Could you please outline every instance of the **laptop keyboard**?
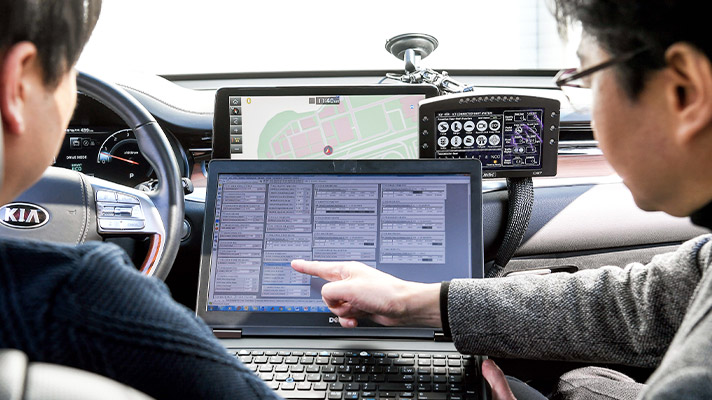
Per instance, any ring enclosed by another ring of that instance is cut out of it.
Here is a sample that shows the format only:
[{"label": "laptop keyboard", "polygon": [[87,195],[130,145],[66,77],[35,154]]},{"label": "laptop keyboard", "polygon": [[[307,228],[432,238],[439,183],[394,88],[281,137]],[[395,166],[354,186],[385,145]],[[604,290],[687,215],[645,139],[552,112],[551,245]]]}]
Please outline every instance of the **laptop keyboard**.
[{"label": "laptop keyboard", "polygon": [[453,352],[425,352],[421,353],[350,351],[317,351],[257,350],[239,350],[234,354],[271,388],[287,399],[329,399],[333,400],[364,399],[465,400],[478,399],[481,391],[478,358]]}]

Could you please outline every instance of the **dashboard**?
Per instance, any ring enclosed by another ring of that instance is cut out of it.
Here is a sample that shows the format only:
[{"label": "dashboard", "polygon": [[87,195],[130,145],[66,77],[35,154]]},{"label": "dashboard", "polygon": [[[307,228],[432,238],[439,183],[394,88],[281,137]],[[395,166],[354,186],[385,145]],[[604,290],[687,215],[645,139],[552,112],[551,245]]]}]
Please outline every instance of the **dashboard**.
[{"label": "dashboard", "polygon": [[[270,94],[279,87],[308,86],[295,84],[302,81],[285,80],[274,86],[244,82],[222,81],[220,86],[213,88],[191,88],[192,82],[170,81],[156,76],[135,78],[131,76],[116,82],[147,107],[162,126],[173,146],[183,176],[191,179],[197,188],[205,184],[206,168],[212,153],[225,147],[227,155],[217,157],[234,158],[233,147],[248,149],[254,143],[231,143],[235,139],[241,141],[243,136],[213,132],[213,121],[216,90],[228,83],[237,87],[243,87],[254,100],[255,95]],[[75,170],[86,174],[130,187],[136,187],[155,178],[153,168],[142,155],[133,133],[119,117],[102,104],[79,92],[77,106],[58,155],[55,160],[54,166]],[[395,148],[387,139],[374,136],[376,142],[387,142],[391,144],[365,158],[393,158],[397,152],[399,158],[419,158],[420,146],[428,146],[432,149],[439,148],[437,142],[425,143],[423,138],[418,139],[418,126],[404,119],[411,143],[403,149]],[[354,156],[348,147],[331,145],[318,147],[321,157],[336,158],[346,158]],[[374,81],[366,83],[359,77],[344,79],[350,85],[357,84],[368,88],[369,93],[376,90],[389,93],[395,89],[395,85],[374,85]],[[543,97],[560,96],[559,90],[542,90],[537,81],[532,89],[517,89],[517,93]],[[412,85],[411,92],[424,93],[427,98],[437,95],[426,90],[435,88]],[[417,110],[417,103],[409,102],[410,106],[397,114],[407,117],[407,110]],[[388,116],[390,126],[395,110],[384,109],[383,116]],[[356,133],[361,134],[366,131],[359,125]],[[315,88],[325,83],[317,82],[309,87]],[[562,140],[566,139],[566,131],[562,126]],[[420,157],[432,158],[434,156],[420,153]],[[364,157],[362,149],[358,152],[360,159]],[[294,152],[292,158],[303,158]],[[356,140],[353,145],[358,146],[362,140]],[[331,155],[326,149],[330,147],[334,149]],[[467,148],[466,137],[462,145]],[[451,141],[459,138],[456,134]],[[223,141],[223,136],[230,138]]]},{"label": "dashboard", "polygon": [[[166,133],[175,153],[183,177],[189,178],[200,194],[206,183],[207,165],[212,153],[222,142],[213,140],[214,109],[217,90],[224,87],[258,87],[269,88],[312,85],[373,85],[379,82],[388,71],[364,71],[358,74],[342,73],[337,77],[333,74],[320,77],[313,74],[281,73],[228,74],[172,76],[163,77],[129,72],[118,73],[107,78],[127,91],[148,109]],[[70,169],[78,169],[87,174],[132,187],[155,177],[151,167],[142,162],[140,153],[136,154],[130,132],[117,133],[128,128],[118,116],[96,101],[80,93],[77,107],[54,165]],[[472,84],[475,89],[471,93],[475,95],[500,94],[547,97],[561,101],[561,107],[557,179],[614,177],[614,173],[601,154],[593,138],[588,115],[579,111],[573,111],[566,97],[553,84],[552,77],[556,71],[514,71],[491,75],[491,71],[450,71],[458,80]],[[505,188],[504,180],[488,180],[485,186],[495,188]],[[431,149],[439,148],[437,142],[429,143]]]},{"label": "dashboard", "polygon": [[[108,77],[115,83],[127,91],[146,107],[162,127],[172,145],[184,177],[190,178],[197,192],[187,198],[186,203],[202,209],[204,198],[208,162],[214,149],[213,126],[216,93],[218,89],[226,87],[275,87],[317,85],[372,85],[378,83],[388,71],[362,71],[357,74],[344,73],[321,76],[317,74],[280,73],[227,74],[172,76],[163,77],[127,72]],[[549,97],[561,101],[558,165],[555,178],[545,177],[535,179],[535,187],[545,187],[607,183],[620,184],[620,179],[613,172],[598,150],[590,128],[590,116],[579,111],[573,111],[566,98],[553,84],[554,71],[500,71],[495,74],[490,71],[450,71],[451,76],[474,87],[473,95],[496,95],[515,94],[523,96]],[[80,93],[76,109],[54,166],[72,169],[81,169],[84,173],[131,187],[154,178],[152,168],[144,163],[126,124],[114,113],[102,104]],[[485,190],[500,191],[507,187],[503,179],[484,181]],[[203,228],[199,224],[193,224],[194,232]],[[497,238],[487,236],[486,241],[494,243]],[[452,141],[453,135],[448,131],[445,135]],[[429,148],[438,149],[434,140]],[[492,223],[498,222],[497,218],[492,217]],[[499,235],[498,229],[491,234]]]}]

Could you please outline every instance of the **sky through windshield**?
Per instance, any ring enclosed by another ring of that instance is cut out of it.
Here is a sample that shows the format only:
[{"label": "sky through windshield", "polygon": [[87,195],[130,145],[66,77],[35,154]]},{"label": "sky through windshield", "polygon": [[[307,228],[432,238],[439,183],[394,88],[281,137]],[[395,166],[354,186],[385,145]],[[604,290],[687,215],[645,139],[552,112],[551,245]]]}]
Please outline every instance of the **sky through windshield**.
[{"label": "sky through windshield", "polygon": [[435,69],[556,69],[577,64],[571,44],[566,46],[557,35],[555,23],[543,0],[453,1],[415,1],[405,2],[362,0],[349,2],[328,0],[298,1],[173,0],[104,0],[102,13],[95,31],[79,63],[79,69],[91,72],[119,69],[155,74],[178,74],[240,72],[402,69],[403,64],[384,49],[386,40],[401,33],[420,32],[435,36],[440,44],[433,54],[423,61],[423,65]]}]

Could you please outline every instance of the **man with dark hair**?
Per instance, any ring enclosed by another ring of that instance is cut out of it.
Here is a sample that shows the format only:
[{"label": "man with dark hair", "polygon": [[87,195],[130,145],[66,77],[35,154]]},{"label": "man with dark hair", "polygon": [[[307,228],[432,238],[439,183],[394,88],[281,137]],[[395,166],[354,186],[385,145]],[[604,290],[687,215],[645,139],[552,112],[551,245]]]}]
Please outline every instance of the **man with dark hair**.
[{"label": "man with dark hair", "polygon": [[[2,238],[0,242],[0,349],[9,348],[23,350],[31,361],[55,363],[95,372],[128,385],[156,398],[247,398],[277,398],[276,394],[223,348],[206,325],[187,309],[172,300],[165,285],[160,281],[140,275],[124,252],[116,246],[102,243],[92,243],[75,246]],[[101,0],[0,0],[0,116],[2,123],[0,133],[4,146],[0,164],[4,180],[0,180],[0,205],[10,201],[38,180],[58,151],[76,103],[76,74],[73,68],[97,21]]]},{"label": "man with dark hair", "polygon": [[8,51],[10,46],[22,42],[30,42],[35,46],[39,57],[39,63],[42,68],[44,82],[51,87],[58,85],[60,81],[77,61],[85,44],[88,40],[98,19],[101,6],[101,1],[88,1],[84,2],[76,1],[65,2],[55,1],[35,2],[23,1],[15,2],[3,0],[0,4],[0,50]]},{"label": "man with dark hair", "polygon": [[[322,297],[346,328],[355,326],[358,318],[369,318],[387,325],[425,324],[450,330],[457,348],[462,352],[519,358],[587,361],[657,368],[644,385],[612,370],[591,367],[566,373],[560,380],[557,397],[595,399],[651,398],[678,399],[708,398],[712,397],[712,298],[712,235],[703,235],[682,245],[676,252],[657,256],[648,265],[632,264],[623,268],[607,267],[570,274],[455,281],[439,284],[422,284],[402,281],[359,263],[325,263],[297,260],[292,263],[294,269],[332,281],[323,286]],[[712,82],[712,41],[706,31],[709,24],[698,3],[675,1],[556,0],[555,14],[562,27],[574,21],[582,22],[583,33],[578,52],[582,68],[559,75],[558,84],[589,87],[593,93],[592,122],[599,146],[632,193],[637,205],[645,210],[659,210],[675,216],[690,216],[695,224],[712,229]],[[495,399],[510,399],[514,397],[504,376],[495,364],[486,360],[482,372],[491,385]]]}]

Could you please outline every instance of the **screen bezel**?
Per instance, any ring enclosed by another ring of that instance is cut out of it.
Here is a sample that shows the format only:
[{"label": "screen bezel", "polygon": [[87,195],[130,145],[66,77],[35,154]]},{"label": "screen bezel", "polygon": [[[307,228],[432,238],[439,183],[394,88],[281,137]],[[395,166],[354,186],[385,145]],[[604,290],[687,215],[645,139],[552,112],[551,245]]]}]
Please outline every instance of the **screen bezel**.
[{"label": "screen bezel", "polygon": [[560,112],[560,102],[554,99],[530,96],[514,95],[476,95],[466,93],[422,101],[419,104],[420,159],[436,159],[437,140],[436,115],[441,112],[477,110],[491,108],[502,108],[543,109],[543,122],[541,162],[541,168],[488,168],[483,166],[483,178],[520,178],[546,176],[555,176],[557,172]]},{"label": "screen bezel", "polygon": [[[220,174],[365,174],[383,175],[404,174],[466,174],[470,176],[471,220],[471,278],[484,278],[482,218],[482,199],[481,166],[479,160],[465,159],[460,160],[337,160],[333,161],[321,160],[214,160],[210,162],[201,253],[197,309],[197,315],[202,318],[214,329],[242,329],[243,333],[248,332],[267,335],[278,332],[277,328],[289,328],[290,335],[299,332],[312,333],[326,329],[329,335],[345,336],[357,334],[372,334],[378,336],[385,329],[367,321],[360,322],[360,328],[344,329],[337,324],[329,323],[330,313],[316,313],[207,311],[208,288],[210,277],[210,253],[214,230],[212,225],[215,218],[217,183]],[[416,336],[432,336],[434,328],[400,328],[401,333],[410,333]],[[387,337],[399,329],[388,328]]]},{"label": "screen bezel", "polygon": [[230,159],[230,117],[228,113],[230,96],[252,97],[265,96],[308,96],[313,95],[317,96],[338,95],[385,95],[422,94],[428,99],[439,95],[438,89],[433,85],[425,84],[398,85],[390,84],[383,84],[379,85],[324,85],[302,86],[279,86],[263,87],[259,86],[239,87],[227,87],[218,89],[216,93],[213,121],[212,154],[212,159]]}]

